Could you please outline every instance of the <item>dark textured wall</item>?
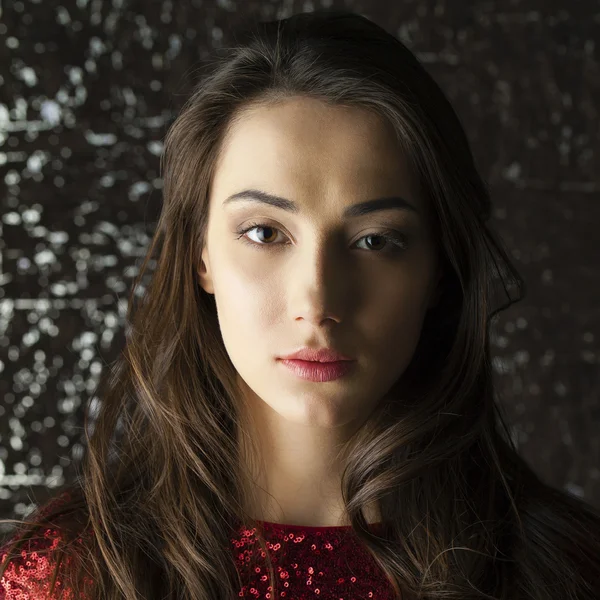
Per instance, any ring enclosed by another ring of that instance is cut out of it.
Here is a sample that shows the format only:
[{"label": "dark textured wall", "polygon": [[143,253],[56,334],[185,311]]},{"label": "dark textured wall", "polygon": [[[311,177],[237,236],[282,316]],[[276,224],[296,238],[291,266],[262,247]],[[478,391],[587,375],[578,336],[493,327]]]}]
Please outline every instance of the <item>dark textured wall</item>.
[{"label": "dark textured wall", "polygon": [[124,341],[123,319],[132,278],[151,236],[160,206],[159,157],[164,133],[184,100],[198,59],[228,40],[230,29],[249,14],[272,18],[325,6],[345,7],[363,13],[394,33],[414,51],[448,95],[465,125],[481,170],[490,185],[495,203],[493,225],[505,240],[528,286],[528,296],[500,316],[494,349],[497,383],[520,452],[545,480],[600,506],[600,264],[599,140],[600,71],[599,67],[600,9],[598,2],[451,2],[447,1],[287,2],[72,0],[11,0],[0,5],[0,177],[3,182],[0,257],[0,515],[19,518],[72,477],[82,450],[83,411],[92,398],[103,365],[115,358]]}]

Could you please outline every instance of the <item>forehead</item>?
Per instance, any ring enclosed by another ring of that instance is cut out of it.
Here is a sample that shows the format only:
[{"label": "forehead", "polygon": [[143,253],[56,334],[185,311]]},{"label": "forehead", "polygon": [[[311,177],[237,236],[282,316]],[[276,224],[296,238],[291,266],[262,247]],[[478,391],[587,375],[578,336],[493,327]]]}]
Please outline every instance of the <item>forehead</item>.
[{"label": "forehead", "polygon": [[[298,186],[308,194],[320,194],[329,189],[337,193],[347,191],[352,194],[371,193],[376,185],[386,188],[401,185],[405,191],[413,189],[413,182],[391,125],[380,115],[361,107],[333,106],[316,99],[296,97],[275,104],[251,106],[238,115],[231,125],[224,140],[215,174],[214,187],[224,192],[236,191],[235,188],[255,183],[257,187],[266,180],[274,186]],[[383,189],[377,191],[394,191]]]}]

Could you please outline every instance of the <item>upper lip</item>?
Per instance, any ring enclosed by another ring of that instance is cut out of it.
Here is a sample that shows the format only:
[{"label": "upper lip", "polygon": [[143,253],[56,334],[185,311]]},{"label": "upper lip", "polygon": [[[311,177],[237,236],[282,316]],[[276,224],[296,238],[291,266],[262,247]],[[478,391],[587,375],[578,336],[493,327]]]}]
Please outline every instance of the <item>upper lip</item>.
[{"label": "upper lip", "polygon": [[331,348],[326,347],[324,348],[315,348],[303,347],[297,351],[279,358],[286,359],[292,359],[319,362],[325,362],[348,361],[353,359]]}]

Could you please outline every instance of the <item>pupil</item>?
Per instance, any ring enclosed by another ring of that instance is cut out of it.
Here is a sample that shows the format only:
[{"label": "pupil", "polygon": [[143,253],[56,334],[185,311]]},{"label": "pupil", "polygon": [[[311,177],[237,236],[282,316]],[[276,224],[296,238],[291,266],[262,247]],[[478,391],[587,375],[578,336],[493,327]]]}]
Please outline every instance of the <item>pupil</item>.
[{"label": "pupil", "polygon": [[[383,240],[381,236],[373,235],[367,237],[367,241],[368,240],[374,239],[372,238],[379,239],[382,243],[383,241]],[[368,244],[371,246],[373,246],[369,240]],[[377,244],[374,245],[377,246]]]},{"label": "pupil", "polygon": [[[264,231],[262,232],[269,231],[273,232],[273,228],[269,227],[261,227],[258,229]],[[271,236],[266,236],[269,237]],[[267,239],[266,241],[268,241]]]}]

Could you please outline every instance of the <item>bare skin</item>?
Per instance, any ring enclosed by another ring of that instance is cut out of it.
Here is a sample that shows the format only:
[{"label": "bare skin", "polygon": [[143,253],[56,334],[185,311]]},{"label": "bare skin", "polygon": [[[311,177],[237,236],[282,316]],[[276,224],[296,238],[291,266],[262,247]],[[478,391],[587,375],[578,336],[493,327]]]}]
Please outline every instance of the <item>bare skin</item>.
[{"label": "bare skin", "polygon": [[[258,505],[249,507],[254,518],[275,522],[312,526],[346,525],[340,485],[344,465],[334,459],[340,446],[360,427],[408,365],[414,353],[426,311],[437,302],[440,275],[424,203],[411,177],[389,124],[376,115],[361,108],[333,107],[314,99],[296,97],[274,106],[253,108],[236,123],[228,135],[209,190],[209,216],[207,236],[198,273],[203,290],[215,296],[222,336],[255,421],[261,425],[249,433],[258,443],[265,470],[255,476],[261,490]],[[301,380],[289,371],[276,359],[305,345],[332,346],[356,360],[354,371],[339,379],[322,383]],[[344,209],[356,203],[393,195],[404,199],[417,210],[386,209],[355,217],[344,217]],[[246,199],[222,205],[229,195],[250,188],[287,198],[299,205],[297,214]],[[392,230],[405,238],[406,247],[400,247],[380,236]],[[378,506],[369,506],[364,512],[368,524],[380,520]],[[240,236],[235,231],[254,222],[263,224]]]}]

